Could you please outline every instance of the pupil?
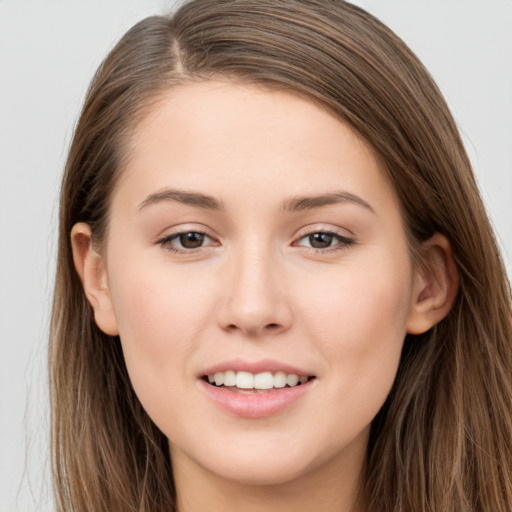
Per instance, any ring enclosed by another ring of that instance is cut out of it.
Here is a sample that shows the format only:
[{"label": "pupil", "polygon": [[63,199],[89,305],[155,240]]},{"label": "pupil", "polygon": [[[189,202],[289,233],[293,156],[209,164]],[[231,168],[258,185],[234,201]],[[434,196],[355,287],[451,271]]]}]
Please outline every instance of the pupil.
[{"label": "pupil", "polygon": [[320,249],[330,247],[333,239],[333,235],[326,233],[316,233],[309,236],[309,240],[311,247]]},{"label": "pupil", "polygon": [[192,232],[180,235],[180,241],[181,245],[185,248],[196,248],[200,247],[203,243],[204,239],[204,235],[200,233]]}]

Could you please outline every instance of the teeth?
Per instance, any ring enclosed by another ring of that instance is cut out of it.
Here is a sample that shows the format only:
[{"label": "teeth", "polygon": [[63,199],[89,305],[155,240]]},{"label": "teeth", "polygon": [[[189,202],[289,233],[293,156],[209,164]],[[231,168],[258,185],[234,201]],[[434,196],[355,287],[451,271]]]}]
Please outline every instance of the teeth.
[{"label": "teeth", "polygon": [[247,372],[239,371],[241,372],[237,372],[236,379],[236,387],[243,389],[250,389],[254,388],[254,377],[252,373]]},{"label": "teeth", "polygon": [[241,371],[237,372],[229,370],[225,372],[218,372],[207,376],[209,383],[217,386],[234,387],[241,389],[247,389],[268,390],[274,388],[283,388],[287,385],[293,387],[301,384],[305,384],[308,380],[308,376],[301,376],[294,374],[287,374],[281,371],[275,373],[269,372],[265,372],[254,374],[249,372]]},{"label": "teeth", "polygon": [[274,377],[272,373],[268,372],[260,373],[254,376],[254,389],[272,389],[274,386]]},{"label": "teeth", "polygon": [[278,388],[282,388],[286,386],[287,380],[287,375],[283,372],[277,372],[274,374],[274,378],[273,387]]},{"label": "teeth", "polygon": [[298,384],[299,380],[299,376],[294,374],[290,374],[288,375],[287,376],[286,383],[291,387],[295,386]]},{"label": "teeth", "polygon": [[224,385],[227,386],[236,386],[237,376],[235,372],[233,371],[228,371],[224,372]]}]

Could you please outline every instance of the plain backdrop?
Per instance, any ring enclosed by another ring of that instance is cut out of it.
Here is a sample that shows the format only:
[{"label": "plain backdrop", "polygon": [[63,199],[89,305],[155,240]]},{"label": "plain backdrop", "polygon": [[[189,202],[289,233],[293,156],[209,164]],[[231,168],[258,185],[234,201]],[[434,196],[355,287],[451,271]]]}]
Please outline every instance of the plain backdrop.
[{"label": "plain backdrop", "polygon": [[[59,182],[73,129],[89,81],[104,55],[130,26],[147,15],[166,12],[172,9],[173,1],[154,0],[92,1],[66,0],[56,1],[0,0],[0,512],[29,512],[53,510],[49,473],[46,350],[50,304],[53,284],[57,201]],[[406,41],[425,63],[444,93],[459,125],[500,240],[510,275],[512,266],[512,91],[512,0],[362,0],[353,2],[366,8],[384,21]]]}]

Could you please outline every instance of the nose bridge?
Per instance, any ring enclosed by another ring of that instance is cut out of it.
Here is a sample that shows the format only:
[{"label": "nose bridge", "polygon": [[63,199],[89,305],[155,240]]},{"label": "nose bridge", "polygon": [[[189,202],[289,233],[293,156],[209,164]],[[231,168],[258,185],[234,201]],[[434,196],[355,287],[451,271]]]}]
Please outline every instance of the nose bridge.
[{"label": "nose bridge", "polygon": [[250,335],[256,335],[264,332],[284,330],[288,328],[291,318],[291,312],[279,276],[281,272],[278,258],[270,244],[262,242],[257,236],[251,236],[234,249],[229,262],[230,266],[226,276],[229,281],[221,310],[221,322],[224,328],[232,330],[238,330]]}]

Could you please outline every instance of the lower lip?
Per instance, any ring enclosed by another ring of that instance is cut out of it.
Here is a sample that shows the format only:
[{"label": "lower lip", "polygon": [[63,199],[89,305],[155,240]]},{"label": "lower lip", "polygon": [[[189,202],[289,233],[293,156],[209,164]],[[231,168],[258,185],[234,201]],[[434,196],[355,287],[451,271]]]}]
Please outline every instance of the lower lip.
[{"label": "lower lip", "polygon": [[316,379],[312,379],[306,383],[298,386],[282,388],[264,393],[242,393],[234,392],[222,387],[218,387],[211,385],[203,380],[199,380],[200,385],[210,399],[222,408],[235,415],[246,418],[262,418],[278,414],[305,395],[312,389]]}]

